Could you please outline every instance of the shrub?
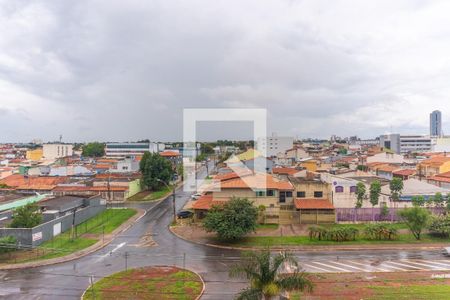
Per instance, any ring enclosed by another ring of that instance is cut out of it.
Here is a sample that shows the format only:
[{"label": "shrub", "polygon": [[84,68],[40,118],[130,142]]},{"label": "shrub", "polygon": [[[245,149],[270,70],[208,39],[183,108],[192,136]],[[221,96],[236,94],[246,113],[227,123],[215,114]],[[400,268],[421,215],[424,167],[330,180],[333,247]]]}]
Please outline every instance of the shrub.
[{"label": "shrub", "polygon": [[391,240],[397,236],[397,230],[393,225],[381,224],[367,224],[364,229],[364,234],[367,239],[378,240]]},{"label": "shrub", "polygon": [[310,226],[309,229],[309,235],[310,239],[314,239],[332,241],[340,242],[347,241],[355,240],[358,235],[359,231],[357,228],[351,227],[339,227],[325,228],[318,226]]},{"label": "shrub", "polygon": [[16,243],[17,241],[15,237],[11,236],[8,236],[0,238],[0,254],[10,252],[16,250]]},{"label": "shrub", "polygon": [[429,227],[430,232],[432,235],[439,236],[445,238],[446,238],[450,237],[450,215],[445,216],[433,217],[433,218]]}]

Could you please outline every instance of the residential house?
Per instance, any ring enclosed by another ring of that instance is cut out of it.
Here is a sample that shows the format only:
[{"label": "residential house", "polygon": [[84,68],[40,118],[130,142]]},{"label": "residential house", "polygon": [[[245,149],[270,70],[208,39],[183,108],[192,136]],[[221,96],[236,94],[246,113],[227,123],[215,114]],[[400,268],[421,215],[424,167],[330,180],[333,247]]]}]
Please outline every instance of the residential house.
[{"label": "residential house", "polygon": [[447,189],[450,189],[450,172],[445,172],[447,173],[438,174],[427,178],[427,182],[434,185]]},{"label": "residential house", "polygon": [[43,149],[41,148],[36,148],[38,149],[28,150],[26,152],[26,159],[29,160],[34,161],[38,161],[42,160],[43,156]]},{"label": "residential house", "polygon": [[434,156],[432,157],[424,160],[420,162],[417,166],[417,174],[419,177],[426,176],[424,177],[429,177],[448,172],[450,171],[450,156]]}]

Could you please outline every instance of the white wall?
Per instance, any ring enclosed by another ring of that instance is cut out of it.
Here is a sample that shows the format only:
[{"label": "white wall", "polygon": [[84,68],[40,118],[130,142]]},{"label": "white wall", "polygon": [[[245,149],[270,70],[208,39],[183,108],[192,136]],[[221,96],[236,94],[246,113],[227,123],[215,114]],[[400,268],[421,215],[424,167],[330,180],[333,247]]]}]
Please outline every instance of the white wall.
[{"label": "white wall", "polygon": [[69,144],[44,144],[43,147],[43,155],[44,159],[50,160],[54,159],[73,155],[73,145]]}]

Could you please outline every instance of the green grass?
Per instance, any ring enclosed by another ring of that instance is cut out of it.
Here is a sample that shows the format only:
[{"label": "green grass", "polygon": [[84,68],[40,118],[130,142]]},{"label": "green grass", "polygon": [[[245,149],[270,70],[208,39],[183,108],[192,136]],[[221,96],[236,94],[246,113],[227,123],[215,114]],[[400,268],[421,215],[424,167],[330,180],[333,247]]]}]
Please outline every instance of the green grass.
[{"label": "green grass", "polygon": [[379,300],[387,300],[410,299],[421,299],[446,300],[450,299],[450,285],[440,284],[435,284],[431,285],[408,285],[396,287],[388,286],[374,286],[368,287],[374,291],[374,295],[366,299]]},{"label": "green grass", "polygon": [[102,278],[86,291],[83,298],[85,300],[96,299],[127,298],[133,295],[133,299],[155,299],[155,295],[159,295],[160,299],[169,299],[186,300],[195,299],[201,292],[202,288],[202,284],[199,277],[195,274],[189,271],[180,270],[170,274],[164,275],[156,268],[147,268],[133,269],[116,273],[110,276]]},{"label": "green grass", "polygon": [[165,186],[160,190],[156,191],[144,191],[137,194],[127,199],[127,201],[135,201],[139,202],[144,201],[153,201],[168,196],[172,191],[172,189]]},{"label": "green grass", "polygon": [[[57,236],[51,240],[45,242],[35,249],[33,251],[33,255],[26,251],[16,251],[24,255],[18,255],[19,257],[5,263],[26,262],[54,258],[64,256],[89,247],[98,242],[104,229],[104,233],[106,234],[110,233],[134,215],[136,214],[136,210],[128,208],[123,209],[107,209],[96,216],[76,226],[76,231],[77,235],[73,240],[71,237],[71,229]],[[90,238],[82,237],[83,234],[95,234],[99,235],[98,238]]]},{"label": "green grass", "polygon": [[[356,228],[360,230],[363,230],[368,223],[360,223],[350,224],[352,223],[344,224],[340,223],[338,224],[320,224],[319,226],[327,228],[332,228],[330,227],[338,228],[342,228],[351,227]],[[402,229],[408,229],[408,228],[405,223],[387,223],[385,224],[393,227],[399,230]],[[378,224],[384,224],[382,223],[375,223]]]},{"label": "green grass", "polygon": [[[98,215],[94,218],[90,219],[83,223],[77,226],[77,231],[80,232],[99,234],[103,234],[103,226],[105,234],[110,233],[127,220],[136,214],[136,210],[128,208],[123,209],[108,209],[104,211]],[[89,228],[86,232],[85,228]]]},{"label": "green grass", "polygon": [[229,245],[238,246],[281,246],[304,245],[356,245],[369,244],[373,245],[378,244],[412,244],[435,243],[440,243],[447,242],[450,240],[436,237],[429,235],[423,235],[422,239],[418,241],[410,234],[400,234],[396,240],[385,241],[371,240],[362,238],[358,238],[354,241],[339,242],[311,240],[306,236],[283,236],[261,237],[248,237],[232,243]]}]

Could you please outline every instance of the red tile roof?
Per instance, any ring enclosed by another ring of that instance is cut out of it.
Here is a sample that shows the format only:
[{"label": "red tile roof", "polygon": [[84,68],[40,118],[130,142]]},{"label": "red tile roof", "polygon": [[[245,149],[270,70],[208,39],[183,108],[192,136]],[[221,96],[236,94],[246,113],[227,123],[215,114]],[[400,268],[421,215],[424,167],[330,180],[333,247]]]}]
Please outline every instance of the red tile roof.
[{"label": "red tile roof", "polygon": [[211,194],[206,194],[204,195],[203,195],[193,203],[192,208],[195,210],[209,210],[212,206],[217,205],[221,205],[225,203],[227,201],[218,201],[213,199],[213,195]]},{"label": "red tile roof", "polygon": [[10,187],[14,187],[32,185],[52,185],[56,186],[57,184],[66,182],[68,179],[68,177],[62,176],[55,177],[37,176],[29,176],[25,177],[24,175],[18,174],[14,174],[0,180],[0,184],[1,183],[5,184]]},{"label": "red tile roof", "polygon": [[158,154],[162,155],[160,156],[167,157],[174,157],[182,155],[178,152],[172,151],[165,151]]},{"label": "red tile roof", "polygon": [[400,169],[402,170],[397,170],[392,173],[395,175],[406,176],[410,176],[415,174],[416,172],[416,170],[410,169]]},{"label": "red tile roof", "polygon": [[[221,183],[220,188],[225,189],[240,189],[259,188],[263,188],[282,190],[292,190],[294,189],[291,183],[287,181],[282,181],[277,179],[273,176],[269,174],[263,173],[259,173],[257,174],[244,176],[241,178],[237,178],[228,180]],[[264,187],[264,183],[267,185]],[[245,178],[245,181],[242,179]]]},{"label": "red tile roof", "polygon": [[313,198],[313,199],[298,198],[294,200],[294,201],[296,209],[334,209],[334,207],[332,203],[327,199],[317,199]]},{"label": "red tile roof", "polygon": [[294,168],[282,167],[276,167],[272,169],[272,173],[275,174],[292,175],[293,175],[299,172],[300,171]]},{"label": "red tile roof", "polygon": [[438,175],[430,177],[427,179],[434,181],[441,182],[450,183],[450,177],[445,177],[437,176]]},{"label": "red tile roof", "polygon": [[[92,187],[88,186],[58,186],[54,188],[55,193],[56,192],[61,191],[69,191],[67,192],[74,191],[85,191],[90,192],[88,191],[99,192],[107,192],[109,187],[105,186],[96,186]],[[110,186],[109,190],[113,192],[116,191],[127,191],[129,187],[121,186]]]}]

